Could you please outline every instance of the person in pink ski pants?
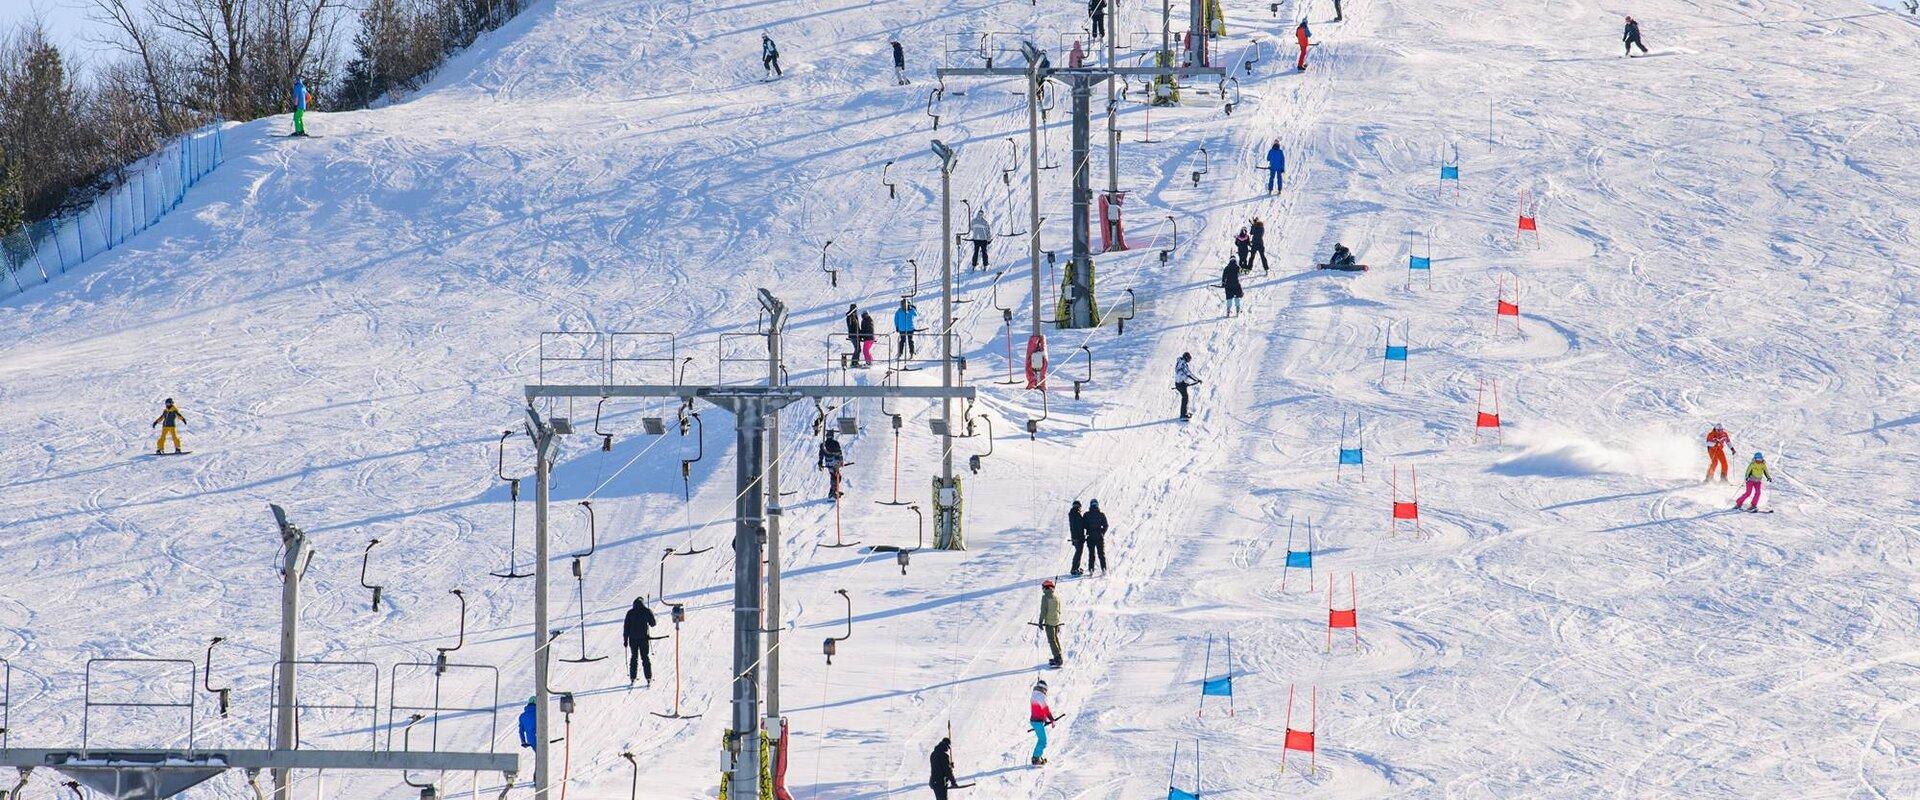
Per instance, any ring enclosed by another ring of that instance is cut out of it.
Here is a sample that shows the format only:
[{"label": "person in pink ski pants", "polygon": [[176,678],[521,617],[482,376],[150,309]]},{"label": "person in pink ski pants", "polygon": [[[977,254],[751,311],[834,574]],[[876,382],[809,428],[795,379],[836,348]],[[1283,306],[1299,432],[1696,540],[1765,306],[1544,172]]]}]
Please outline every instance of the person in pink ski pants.
[{"label": "person in pink ski pants", "polygon": [[[1762,491],[1762,481],[1772,482],[1762,453],[1756,452],[1745,473],[1745,490],[1736,501],[1734,509],[1741,510],[1745,504],[1745,511],[1758,512],[1758,504]],[[1747,505],[1750,497],[1751,504]]]}]

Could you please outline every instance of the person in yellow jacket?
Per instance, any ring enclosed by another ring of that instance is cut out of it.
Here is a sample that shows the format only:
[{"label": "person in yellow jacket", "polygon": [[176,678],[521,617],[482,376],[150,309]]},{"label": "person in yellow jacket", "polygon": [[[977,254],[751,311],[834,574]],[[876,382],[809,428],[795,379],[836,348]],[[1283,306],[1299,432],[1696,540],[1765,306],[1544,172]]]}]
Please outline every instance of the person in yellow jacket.
[{"label": "person in yellow jacket", "polygon": [[184,421],[184,415],[171,398],[167,398],[161,413],[149,427],[159,427],[161,432],[156,443],[155,454],[162,454],[168,439],[172,439],[174,453],[179,454],[183,452],[177,429],[178,424]]},{"label": "person in yellow jacket", "polygon": [[1734,510],[1742,510],[1750,495],[1752,499],[1751,505],[1747,505],[1744,510],[1751,512],[1759,512],[1758,505],[1762,490],[1762,480],[1770,484],[1771,478],[1762,453],[1756,451],[1745,473],[1745,492],[1735,501]]}]

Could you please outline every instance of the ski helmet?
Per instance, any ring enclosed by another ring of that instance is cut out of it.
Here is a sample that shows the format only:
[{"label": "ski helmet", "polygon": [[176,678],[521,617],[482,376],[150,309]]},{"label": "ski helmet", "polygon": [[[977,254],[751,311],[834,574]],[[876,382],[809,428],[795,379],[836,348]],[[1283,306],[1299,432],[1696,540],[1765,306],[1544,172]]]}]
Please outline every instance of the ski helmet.
[{"label": "ski helmet", "polygon": [[165,404],[170,406],[174,404],[174,400],[171,398],[166,398],[164,402]]},{"label": "ski helmet", "polygon": [[1764,455],[1760,452],[1756,451],[1754,454],[1753,459],[1755,461],[1764,461]]},{"label": "ski helmet", "polygon": [[1033,688],[1037,691],[1044,692],[1048,691],[1048,684],[1043,680],[1038,680]]},{"label": "ski helmet", "polygon": [[1042,585],[1043,589],[1053,589],[1055,586],[1055,582],[1050,579],[1043,581]]},{"label": "ski helmet", "polygon": [[1097,499],[1090,500],[1089,508],[1095,508],[1095,509],[1099,508],[1099,503]]}]

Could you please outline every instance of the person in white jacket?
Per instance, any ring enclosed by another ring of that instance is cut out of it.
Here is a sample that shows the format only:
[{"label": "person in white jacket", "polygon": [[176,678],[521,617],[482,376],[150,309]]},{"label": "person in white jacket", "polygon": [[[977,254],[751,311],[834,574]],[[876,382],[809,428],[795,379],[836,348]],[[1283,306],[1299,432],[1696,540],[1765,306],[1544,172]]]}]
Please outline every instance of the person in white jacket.
[{"label": "person in white jacket", "polygon": [[1180,416],[1182,420],[1190,419],[1188,387],[1202,382],[1192,373],[1190,353],[1183,352],[1176,362],[1174,370],[1174,388],[1180,395]]},{"label": "person in white jacket", "polygon": [[989,265],[987,252],[987,248],[992,239],[992,229],[983,209],[977,212],[969,224],[969,234],[973,247],[970,266],[974,267],[985,268]]}]

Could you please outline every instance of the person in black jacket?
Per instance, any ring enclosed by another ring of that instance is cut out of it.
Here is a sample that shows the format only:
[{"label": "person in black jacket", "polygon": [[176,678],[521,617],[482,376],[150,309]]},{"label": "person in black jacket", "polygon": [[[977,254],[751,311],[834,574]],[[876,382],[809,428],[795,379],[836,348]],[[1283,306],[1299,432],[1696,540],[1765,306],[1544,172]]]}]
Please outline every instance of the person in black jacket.
[{"label": "person in black jacket", "polygon": [[625,616],[623,624],[623,645],[629,649],[629,684],[635,683],[639,668],[643,668],[647,684],[651,685],[650,630],[656,621],[654,614],[647,608],[644,597],[635,599],[632,607]]},{"label": "person in black jacket", "polygon": [[[1265,233],[1265,225],[1262,219],[1256,216],[1252,219],[1248,229],[1250,234],[1250,253],[1259,257],[1263,273],[1271,272],[1267,259],[1264,237]],[[1251,269],[1251,256],[1247,262],[1247,269]]]},{"label": "person in black jacket", "polygon": [[947,800],[949,788],[960,788],[955,775],[951,751],[951,738],[943,738],[936,746],[930,755],[930,776],[929,783],[936,800]]},{"label": "person in black jacket", "polygon": [[850,304],[844,319],[848,337],[852,350],[850,360],[853,366],[857,366],[861,363],[860,315],[857,304]]},{"label": "person in black jacket", "polygon": [[903,44],[897,39],[891,39],[890,44],[897,85],[906,85],[910,82],[905,75],[906,65]]},{"label": "person in black jacket", "polygon": [[841,470],[845,463],[843,450],[833,430],[826,430],[818,451],[817,468],[830,471],[830,498],[836,501],[842,496],[841,485]]},{"label": "person in black jacket", "polygon": [[1088,548],[1088,561],[1087,568],[1090,573],[1097,565],[1099,570],[1104,573],[1108,570],[1104,541],[1104,537],[1108,529],[1108,521],[1097,499],[1090,501],[1088,509],[1083,518],[1086,541]]},{"label": "person in black jacket", "polygon": [[1105,28],[1106,18],[1108,11],[1107,6],[1108,0],[1091,0],[1088,4],[1088,12],[1091,22],[1091,38],[1097,40],[1103,38],[1106,33]]},{"label": "person in black jacket", "polygon": [[1073,547],[1073,552],[1070,575],[1079,576],[1083,574],[1080,564],[1086,542],[1085,534],[1086,530],[1081,502],[1074,500],[1067,517],[1070,533],[1070,540]]},{"label": "person in black jacket", "polygon": [[1237,315],[1240,310],[1241,303],[1244,293],[1240,280],[1240,262],[1230,255],[1222,273],[1222,286],[1225,295],[1226,313],[1229,317]]},{"label": "person in black jacket", "polygon": [[1625,47],[1625,55],[1631,58],[1633,47],[1638,46],[1643,54],[1649,52],[1641,40],[1640,28],[1637,21],[1630,16],[1626,16],[1623,34],[1623,43]]},{"label": "person in black jacket", "polygon": [[871,367],[873,363],[872,350],[876,340],[875,325],[870,313],[862,311],[860,316],[858,337],[860,354],[865,366]]}]

